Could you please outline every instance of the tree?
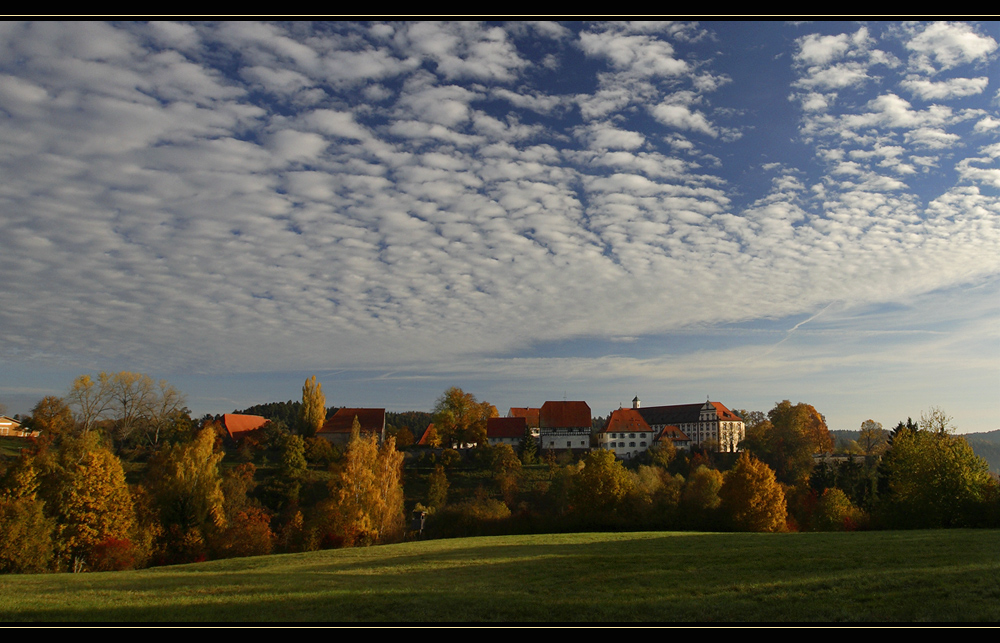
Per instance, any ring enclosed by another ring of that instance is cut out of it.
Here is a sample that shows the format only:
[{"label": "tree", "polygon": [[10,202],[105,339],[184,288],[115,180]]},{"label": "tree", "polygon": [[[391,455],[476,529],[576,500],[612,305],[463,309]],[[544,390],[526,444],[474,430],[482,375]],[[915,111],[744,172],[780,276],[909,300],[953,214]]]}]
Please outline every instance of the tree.
[{"label": "tree", "polygon": [[22,456],[6,473],[0,483],[0,523],[3,527],[3,533],[0,539],[0,573],[32,573],[45,571],[50,566],[54,551],[53,535],[55,527],[55,521],[44,513],[44,501],[38,497],[39,473],[33,463],[34,458]]},{"label": "tree", "polygon": [[717,470],[700,464],[690,474],[683,487],[680,497],[679,505],[682,517],[690,526],[708,527],[713,526],[717,521],[717,510],[721,502],[719,494],[723,481],[723,474]]},{"label": "tree", "polygon": [[149,488],[159,510],[162,522],[166,529],[174,528],[174,533],[183,538],[192,532],[204,539],[204,529],[225,526],[224,499],[218,465],[223,457],[223,453],[215,453],[215,431],[207,425],[199,431],[192,442],[174,444],[160,451],[150,463],[148,472]]},{"label": "tree", "polygon": [[888,493],[879,507],[892,524],[902,527],[919,528],[965,526],[975,526],[979,521],[978,516],[991,497],[993,483],[985,460],[976,456],[964,438],[946,432],[926,430],[914,431],[906,430],[896,436],[890,451],[883,461],[883,467],[888,483]]},{"label": "tree", "polygon": [[100,444],[95,433],[75,439],[64,440],[41,489],[45,496],[46,504],[56,521],[55,539],[60,557],[76,571],[84,569],[89,562],[97,546],[108,540],[128,540],[135,520],[134,508],[120,460],[109,450]]},{"label": "tree", "polygon": [[70,391],[66,397],[67,404],[75,410],[77,419],[84,433],[91,431],[110,408],[111,400],[111,375],[101,372],[96,381],[89,375],[81,375],[75,379]]},{"label": "tree", "polygon": [[860,433],[857,442],[858,445],[866,456],[875,456],[883,454],[889,446],[888,437],[888,433],[883,429],[881,424],[873,420],[869,419],[861,424]]},{"label": "tree", "polygon": [[580,513],[588,513],[601,516],[611,516],[620,512],[626,499],[636,491],[635,483],[624,467],[616,458],[613,452],[603,449],[596,449],[588,453],[582,460],[583,466],[575,478],[571,495],[571,501],[575,510]]},{"label": "tree", "polygon": [[932,407],[927,411],[921,413],[921,417],[918,424],[921,430],[940,434],[953,433],[955,428],[952,422],[952,418],[945,413],[940,407]]},{"label": "tree", "polygon": [[733,469],[726,473],[720,493],[722,511],[728,515],[736,530],[769,532],[784,531],[786,522],[787,510],[784,493],[777,481],[773,470],[764,463],[746,452],[742,452]]},{"label": "tree", "polygon": [[770,466],[782,482],[795,485],[805,484],[813,467],[813,453],[833,451],[832,440],[822,416],[810,405],[802,403],[794,405],[787,400],[777,404],[768,414],[768,420],[748,429],[744,447]]},{"label": "tree", "polygon": [[391,436],[379,448],[377,436],[360,437],[356,419],[354,428],[344,459],[344,464],[331,486],[331,497],[320,509],[326,516],[328,534],[337,542],[347,546],[390,541],[400,537],[404,526],[402,485],[401,480],[403,455],[395,449],[395,440]]},{"label": "tree", "polygon": [[437,464],[434,470],[428,477],[428,488],[427,495],[428,507],[437,510],[444,506],[447,502],[447,498],[449,483],[443,466]]},{"label": "tree", "polygon": [[444,446],[459,446],[463,444],[484,444],[486,440],[486,425],[489,418],[500,416],[496,407],[486,402],[479,403],[475,397],[456,387],[451,387],[438,400],[433,411],[433,424]]},{"label": "tree", "polygon": [[300,411],[300,432],[307,437],[312,437],[321,429],[326,419],[326,399],[321,386],[314,375],[305,381],[302,391],[302,405]]},{"label": "tree", "polygon": [[44,439],[51,439],[63,434],[68,434],[73,430],[74,422],[71,410],[62,399],[54,396],[46,396],[41,399],[32,410],[31,419],[26,423],[32,431],[38,430]]}]

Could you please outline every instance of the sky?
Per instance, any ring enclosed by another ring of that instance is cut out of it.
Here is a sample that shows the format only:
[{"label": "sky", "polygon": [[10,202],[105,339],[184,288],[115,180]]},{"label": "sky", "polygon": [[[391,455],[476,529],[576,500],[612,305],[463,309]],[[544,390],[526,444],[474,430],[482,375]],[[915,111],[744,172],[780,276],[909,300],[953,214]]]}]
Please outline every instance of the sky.
[{"label": "sky", "polygon": [[193,414],[230,412],[258,403],[299,399],[305,377],[318,375],[329,405],[429,411],[445,389],[455,385],[498,407],[539,406],[546,400],[585,400],[601,416],[639,396],[645,406],[712,401],[764,412],[783,399],[815,405],[833,429],[856,429],[869,417],[888,426],[940,406],[962,433],[1000,429],[1000,23],[906,22],[266,23],[118,23],[0,22],[0,404],[24,414],[44,395],[64,395],[78,374],[130,370],[165,379],[185,393]]}]

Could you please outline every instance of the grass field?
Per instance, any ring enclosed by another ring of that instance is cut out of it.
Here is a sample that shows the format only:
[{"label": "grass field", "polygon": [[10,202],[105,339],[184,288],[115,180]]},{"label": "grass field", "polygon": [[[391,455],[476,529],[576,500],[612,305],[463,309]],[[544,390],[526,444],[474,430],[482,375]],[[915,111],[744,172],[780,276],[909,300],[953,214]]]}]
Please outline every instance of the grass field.
[{"label": "grass field", "polygon": [[941,530],[935,531],[781,534],[660,532],[539,535],[427,541],[387,546],[219,561],[130,572],[0,576],[0,621],[7,622],[410,622],[780,622],[827,622],[1000,621],[1000,530]]}]

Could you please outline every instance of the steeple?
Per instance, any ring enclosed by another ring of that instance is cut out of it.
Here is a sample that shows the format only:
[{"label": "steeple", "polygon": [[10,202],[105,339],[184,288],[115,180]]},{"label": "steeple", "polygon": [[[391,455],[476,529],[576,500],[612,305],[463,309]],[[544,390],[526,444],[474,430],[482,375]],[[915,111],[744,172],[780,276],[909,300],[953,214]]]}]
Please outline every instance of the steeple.
[{"label": "steeple", "polygon": [[633,398],[632,403],[632,408],[635,409],[639,409],[641,404],[639,399],[637,395]]}]

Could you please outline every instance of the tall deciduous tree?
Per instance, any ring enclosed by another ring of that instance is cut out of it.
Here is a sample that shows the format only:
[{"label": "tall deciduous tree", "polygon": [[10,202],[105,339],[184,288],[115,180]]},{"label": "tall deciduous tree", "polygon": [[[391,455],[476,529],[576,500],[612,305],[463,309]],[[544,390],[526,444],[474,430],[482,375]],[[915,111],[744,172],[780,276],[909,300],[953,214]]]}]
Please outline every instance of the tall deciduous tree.
[{"label": "tall deciduous tree", "polygon": [[808,479],[813,467],[813,453],[832,451],[832,438],[823,418],[811,405],[801,403],[794,405],[786,400],[777,404],[768,414],[768,420],[748,429],[744,447],[770,466],[782,482],[797,485],[802,484]]},{"label": "tall deciduous tree", "polygon": [[464,392],[461,388],[451,387],[438,400],[433,411],[433,424],[445,447],[458,446],[464,444],[485,444],[487,419],[500,416],[496,407],[486,402],[478,402],[474,395]]},{"label": "tall deciduous tree", "polygon": [[326,419],[326,399],[321,386],[314,374],[304,382],[302,393],[302,404],[300,412],[300,431],[306,437],[313,437],[323,425]]},{"label": "tall deciduous tree", "polygon": [[151,461],[148,474],[150,491],[158,507],[164,527],[176,526],[178,533],[185,534],[193,530],[199,532],[210,526],[222,527],[225,523],[224,503],[219,466],[224,454],[214,452],[215,432],[211,427],[202,428],[191,442],[174,444],[164,449]]},{"label": "tall deciduous tree", "polygon": [[46,396],[39,401],[32,410],[32,414],[26,425],[33,431],[39,431],[43,440],[53,439],[63,434],[70,434],[74,426],[74,419],[71,411],[63,399],[53,396]]},{"label": "tall deciduous tree", "polygon": [[50,512],[56,519],[56,546],[64,562],[72,564],[74,570],[85,568],[96,547],[107,540],[127,541],[135,520],[134,508],[120,460],[109,450],[101,445],[95,433],[64,441],[42,488]]},{"label": "tall deciduous tree", "polygon": [[327,515],[328,530],[346,546],[391,541],[400,538],[404,526],[402,485],[401,480],[403,455],[395,449],[395,439],[390,437],[379,447],[377,436],[361,437],[355,428],[344,458],[344,465],[331,486],[331,497],[321,510]]},{"label": "tall deciduous tree", "polygon": [[889,446],[888,436],[888,432],[883,429],[882,424],[870,419],[861,424],[859,437],[857,443],[866,456],[874,456],[883,454]]},{"label": "tall deciduous tree", "polygon": [[785,529],[787,509],[784,493],[777,481],[774,473],[768,465],[745,452],[741,452],[733,469],[726,473],[720,493],[722,511],[729,516],[735,529],[747,531],[777,532]]},{"label": "tall deciduous tree", "polygon": [[623,507],[627,498],[636,492],[635,482],[628,472],[611,451],[603,449],[595,449],[587,454],[582,461],[583,467],[575,477],[571,497],[572,506],[576,512],[610,517],[619,512]]}]

